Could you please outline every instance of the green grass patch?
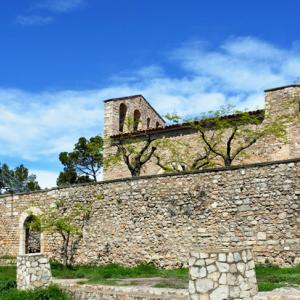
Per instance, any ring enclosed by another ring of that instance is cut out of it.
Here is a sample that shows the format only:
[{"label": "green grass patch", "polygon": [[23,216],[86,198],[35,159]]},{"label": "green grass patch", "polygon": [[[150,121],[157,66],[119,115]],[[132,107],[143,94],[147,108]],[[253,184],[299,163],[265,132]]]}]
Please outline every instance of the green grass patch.
[{"label": "green grass patch", "polygon": [[16,257],[15,256],[7,255],[2,255],[4,256],[0,256],[0,259],[10,259],[8,260],[16,259]]},{"label": "green grass patch", "polygon": [[0,266],[0,279],[1,283],[3,281],[16,280],[16,267],[14,266]]},{"label": "green grass patch", "polygon": [[0,300],[70,300],[72,299],[68,296],[61,290],[57,287],[57,286],[53,285],[47,288],[43,289],[39,289],[32,291],[19,291],[15,288],[11,288],[0,292]]},{"label": "green grass patch", "polygon": [[288,268],[280,268],[275,266],[269,265],[257,265],[256,268],[256,274],[258,283],[258,287],[259,291],[268,291],[272,290],[276,288],[290,286],[300,286],[300,267]]},{"label": "green grass patch", "polygon": [[52,272],[54,277],[61,278],[83,278],[87,279],[89,283],[100,283],[111,284],[112,281],[108,279],[129,278],[154,277],[162,277],[183,278],[188,279],[188,269],[181,269],[165,270],[157,268],[155,266],[147,264],[141,264],[135,267],[125,267],[115,264],[111,264],[100,266],[78,266],[71,268],[65,268],[61,265],[56,263],[52,263]]},{"label": "green grass patch", "polygon": [[[77,266],[70,268],[65,268],[56,262],[51,264],[53,276],[59,278],[71,279],[74,278],[82,278],[82,283],[84,283],[83,279],[90,283],[113,285],[120,284],[117,279],[127,278],[158,277],[179,279],[182,281],[188,280],[188,269],[179,269],[167,270],[156,268],[154,265],[142,264],[135,267],[125,267],[115,264],[111,264],[100,266]],[[269,265],[258,265],[256,268],[256,272],[259,291],[269,291],[279,287],[294,286],[300,286],[300,267],[290,268],[281,268]],[[14,288],[16,277],[16,267],[12,266],[6,266],[4,267],[0,267],[0,294],[2,294],[1,290],[9,288],[9,290]],[[172,283],[163,283],[163,282],[156,285],[158,287],[164,287],[171,288]],[[182,282],[178,281],[178,285],[182,286]],[[176,288],[174,285],[172,288]]]},{"label": "green grass patch", "polygon": [[154,285],[154,287],[161,288],[165,288],[180,289],[184,289],[186,288],[184,284],[182,283],[174,284],[176,283],[156,283],[158,284]]}]

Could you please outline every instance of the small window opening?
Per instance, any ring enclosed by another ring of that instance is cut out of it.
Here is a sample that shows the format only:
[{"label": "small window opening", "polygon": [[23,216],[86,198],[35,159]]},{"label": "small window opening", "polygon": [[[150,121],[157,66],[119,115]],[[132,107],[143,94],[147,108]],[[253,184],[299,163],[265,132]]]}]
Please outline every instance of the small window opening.
[{"label": "small window opening", "polygon": [[159,128],[160,127],[160,123],[158,122],[156,122],[156,128]]},{"label": "small window opening", "polygon": [[147,129],[151,128],[150,127],[150,120],[151,122],[150,118],[147,118]]},{"label": "small window opening", "polygon": [[134,113],[134,118],[133,127],[134,131],[137,131],[139,126],[141,115],[140,111],[139,110],[135,110]]},{"label": "small window opening", "polygon": [[123,132],[124,128],[124,125],[127,111],[127,107],[123,102],[121,105],[120,103],[119,114],[119,131],[122,132]]}]

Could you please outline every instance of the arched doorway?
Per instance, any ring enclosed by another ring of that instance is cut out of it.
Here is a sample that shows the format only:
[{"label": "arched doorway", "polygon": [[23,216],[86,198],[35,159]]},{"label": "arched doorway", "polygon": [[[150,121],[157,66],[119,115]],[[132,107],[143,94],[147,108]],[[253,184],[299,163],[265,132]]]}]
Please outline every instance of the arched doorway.
[{"label": "arched doorway", "polygon": [[41,214],[41,210],[38,208],[30,208],[22,213],[20,218],[19,225],[20,239],[19,250],[19,254],[21,255],[39,253],[43,253],[43,235],[40,231],[38,220],[37,216]]},{"label": "arched doorway", "polygon": [[32,215],[28,216],[24,223],[25,233],[25,254],[29,254],[40,253],[41,251],[41,234],[39,226],[38,218],[36,216]]}]

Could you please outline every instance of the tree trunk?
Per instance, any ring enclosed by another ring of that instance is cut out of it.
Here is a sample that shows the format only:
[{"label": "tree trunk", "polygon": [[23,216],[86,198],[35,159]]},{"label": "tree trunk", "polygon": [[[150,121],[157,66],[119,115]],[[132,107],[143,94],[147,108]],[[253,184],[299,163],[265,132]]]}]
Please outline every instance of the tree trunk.
[{"label": "tree trunk", "polygon": [[232,162],[232,159],[230,157],[226,157],[224,161],[226,167],[227,167],[231,166]]}]

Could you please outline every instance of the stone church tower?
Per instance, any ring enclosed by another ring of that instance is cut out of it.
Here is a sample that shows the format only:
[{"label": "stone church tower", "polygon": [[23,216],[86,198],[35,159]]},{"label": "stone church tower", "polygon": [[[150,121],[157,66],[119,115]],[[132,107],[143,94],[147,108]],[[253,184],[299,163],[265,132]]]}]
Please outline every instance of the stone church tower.
[{"label": "stone church tower", "polygon": [[[144,137],[144,132],[146,131],[158,140],[165,137],[176,143],[181,142],[190,146],[188,150],[189,154],[197,153],[201,147],[204,147],[199,140],[196,130],[187,123],[167,126],[163,119],[142,95],[135,95],[126,97],[110,99],[105,101],[104,122],[104,136],[112,138],[104,144],[104,157],[111,151],[109,146],[123,134],[126,142],[126,133],[130,131],[135,132],[135,136]],[[267,136],[258,140],[255,144],[245,151],[246,155],[240,157],[235,160],[234,164],[248,164],[291,159],[300,157],[300,85],[295,84],[265,90],[265,108],[261,110],[253,111],[253,115],[262,115],[262,121],[261,126],[267,126],[269,123],[278,122],[282,116],[285,120],[287,135],[285,140],[278,139],[273,135]],[[108,169],[104,169],[104,179],[112,179],[130,177],[130,173],[124,163],[121,163]],[[142,169],[141,175],[147,175],[160,174],[161,170],[153,159],[148,162]],[[129,129],[126,125],[127,117],[132,120]]]},{"label": "stone church tower", "polygon": [[[104,136],[108,137],[122,133],[125,133],[129,131],[138,131],[150,129],[161,128],[165,128],[165,121],[141,94],[132,96],[110,99],[104,101],[105,105],[104,114]],[[128,128],[128,122],[125,121],[129,119],[131,122],[131,128]]]}]

